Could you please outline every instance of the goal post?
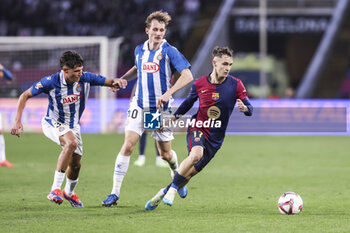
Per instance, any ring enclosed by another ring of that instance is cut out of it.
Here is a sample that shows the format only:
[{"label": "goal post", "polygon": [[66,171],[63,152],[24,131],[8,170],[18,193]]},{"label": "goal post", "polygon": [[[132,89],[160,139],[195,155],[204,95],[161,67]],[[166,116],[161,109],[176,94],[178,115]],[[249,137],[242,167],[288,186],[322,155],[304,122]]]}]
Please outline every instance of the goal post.
[{"label": "goal post", "polygon": [[[14,73],[16,78],[11,84],[12,90],[0,90],[0,96],[2,91],[12,91],[9,96],[16,97],[36,81],[45,76],[55,73],[60,70],[59,63],[60,55],[65,51],[70,50],[74,50],[81,54],[84,59],[84,70],[91,72],[97,73],[110,78],[116,77],[120,45],[123,41],[123,37],[115,38],[110,38],[102,36],[83,37],[69,36],[46,36],[42,37],[0,37],[0,63],[7,67]],[[107,123],[107,98],[115,98],[115,94],[111,92],[105,87],[96,88],[92,96],[100,100],[100,131],[105,134]]]}]

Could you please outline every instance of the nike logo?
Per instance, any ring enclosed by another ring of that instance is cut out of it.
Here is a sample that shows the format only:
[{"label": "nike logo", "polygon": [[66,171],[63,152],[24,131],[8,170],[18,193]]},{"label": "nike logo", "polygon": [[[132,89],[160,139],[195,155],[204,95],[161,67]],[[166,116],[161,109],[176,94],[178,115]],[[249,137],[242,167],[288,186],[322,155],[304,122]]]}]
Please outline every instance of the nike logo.
[{"label": "nike logo", "polygon": [[205,90],[201,90],[201,93],[205,93],[207,90],[206,88]]}]

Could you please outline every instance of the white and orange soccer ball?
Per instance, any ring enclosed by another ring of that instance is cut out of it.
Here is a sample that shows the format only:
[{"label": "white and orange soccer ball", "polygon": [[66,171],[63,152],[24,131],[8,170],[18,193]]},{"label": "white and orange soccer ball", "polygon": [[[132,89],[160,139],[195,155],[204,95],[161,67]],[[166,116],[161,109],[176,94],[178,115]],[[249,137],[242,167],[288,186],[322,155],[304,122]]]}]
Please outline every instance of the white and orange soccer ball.
[{"label": "white and orange soccer ball", "polygon": [[292,214],[298,214],[302,211],[303,207],[303,201],[302,199],[297,193],[293,192],[287,192],[282,195],[281,196],[278,201],[278,207],[279,211],[283,214],[291,215]]}]

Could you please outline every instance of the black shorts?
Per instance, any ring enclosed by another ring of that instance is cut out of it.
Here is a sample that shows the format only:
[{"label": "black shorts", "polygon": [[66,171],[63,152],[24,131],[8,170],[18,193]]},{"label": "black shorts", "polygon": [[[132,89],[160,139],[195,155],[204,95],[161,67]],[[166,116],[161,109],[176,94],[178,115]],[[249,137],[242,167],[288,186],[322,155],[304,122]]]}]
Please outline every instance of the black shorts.
[{"label": "black shorts", "polygon": [[199,146],[203,147],[203,156],[194,166],[198,173],[199,172],[206,166],[215,155],[218,150],[219,149],[214,148],[205,138],[204,134],[200,131],[192,130],[188,130],[187,135],[187,144],[189,153],[194,146]]}]

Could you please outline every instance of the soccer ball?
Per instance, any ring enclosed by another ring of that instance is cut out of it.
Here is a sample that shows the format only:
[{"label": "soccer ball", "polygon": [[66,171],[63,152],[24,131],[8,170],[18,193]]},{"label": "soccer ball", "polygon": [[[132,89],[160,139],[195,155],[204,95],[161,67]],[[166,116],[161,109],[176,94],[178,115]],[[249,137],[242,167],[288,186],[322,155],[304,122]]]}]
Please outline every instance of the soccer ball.
[{"label": "soccer ball", "polygon": [[287,192],[282,195],[281,196],[278,201],[278,207],[279,211],[283,214],[291,215],[292,214],[299,214],[302,210],[303,206],[303,202],[302,199],[297,193],[293,192]]}]

